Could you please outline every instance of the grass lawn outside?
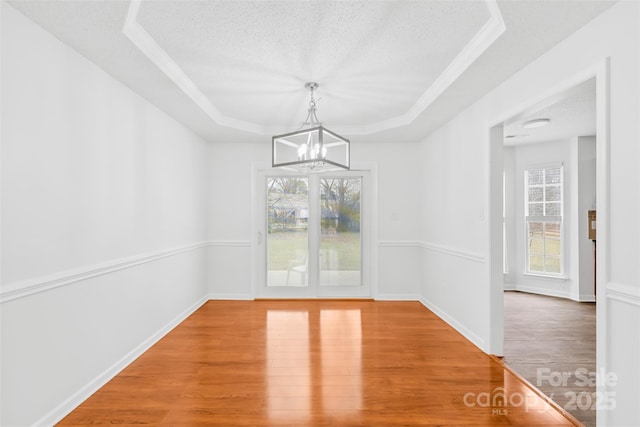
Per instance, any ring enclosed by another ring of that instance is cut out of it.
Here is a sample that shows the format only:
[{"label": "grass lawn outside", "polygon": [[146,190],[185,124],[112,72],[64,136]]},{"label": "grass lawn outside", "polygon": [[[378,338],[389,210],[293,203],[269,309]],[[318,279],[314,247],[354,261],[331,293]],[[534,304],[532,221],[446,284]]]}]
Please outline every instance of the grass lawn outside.
[{"label": "grass lawn outside", "polygon": [[[308,239],[306,231],[272,232],[267,235],[267,266],[268,270],[288,270],[291,261],[304,262],[308,249]],[[331,269],[348,270],[361,270],[361,248],[359,232],[339,232],[334,234],[322,234],[321,239],[320,250],[322,255],[327,254]],[[328,268],[327,260],[321,260],[321,268]]]},{"label": "grass lawn outside", "polygon": [[558,239],[530,239],[529,256],[529,271],[533,272],[548,273],[561,273],[561,268],[560,262],[561,258],[561,241]]}]

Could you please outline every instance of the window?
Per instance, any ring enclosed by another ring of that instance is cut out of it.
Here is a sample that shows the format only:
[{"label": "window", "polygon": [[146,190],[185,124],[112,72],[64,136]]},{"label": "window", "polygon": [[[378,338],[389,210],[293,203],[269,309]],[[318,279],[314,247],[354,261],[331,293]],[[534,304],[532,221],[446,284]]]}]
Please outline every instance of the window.
[{"label": "window", "polygon": [[562,166],[532,169],[525,171],[525,218],[527,238],[527,258],[526,263],[528,273],[550,275],[561,275],[563,271],[562,253],[563,247],[562,225],[563,203],[562,181],[563,171]]}]

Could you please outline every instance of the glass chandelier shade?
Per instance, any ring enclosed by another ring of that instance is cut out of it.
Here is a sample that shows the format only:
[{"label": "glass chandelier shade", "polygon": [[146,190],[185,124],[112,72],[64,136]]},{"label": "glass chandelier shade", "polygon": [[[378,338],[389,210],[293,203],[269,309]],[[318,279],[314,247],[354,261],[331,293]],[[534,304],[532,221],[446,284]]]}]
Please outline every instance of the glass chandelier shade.
[{"label": "glass chandelier shade", "polygon": [[335,170],[350,169],[350,141],[343,137],[325,128],[319,122],[316,115],[316,105],[312,94],[319,85],[312,81],[304,86],[311,91],[311,100],[309,106],[307,118],[302,126],[309,127],[285,134],[277,135],[272,137],[272,166],[290,169],[301,172],[321,172]]}]

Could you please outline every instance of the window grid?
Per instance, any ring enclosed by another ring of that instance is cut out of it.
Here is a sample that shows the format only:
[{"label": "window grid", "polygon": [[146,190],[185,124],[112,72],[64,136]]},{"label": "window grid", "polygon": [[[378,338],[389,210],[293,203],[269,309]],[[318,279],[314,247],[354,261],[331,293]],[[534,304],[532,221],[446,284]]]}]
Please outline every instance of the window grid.
[{"label": "window grid", "polygon": [[526,170],[525,175],[527,254],[527,272],[554,276],[561,275],[563,271],[562,260],[563,239],[562,230],[563,197],[562,190],[562,166]]}]

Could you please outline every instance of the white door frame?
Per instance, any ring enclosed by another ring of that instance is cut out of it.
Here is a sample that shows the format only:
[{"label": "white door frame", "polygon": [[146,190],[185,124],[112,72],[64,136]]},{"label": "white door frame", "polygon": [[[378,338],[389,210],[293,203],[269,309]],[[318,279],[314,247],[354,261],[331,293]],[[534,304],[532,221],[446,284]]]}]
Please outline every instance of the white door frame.
[{"label": "white door frame", "polygon": [[[610,60],[608,56],[582,72],[535,98],[499,116],[498,119],[488,124],[488,163],[488,193],[486,199],[489,214],[488,229],[488,249],[489,256],[488,270],[490,291],[489,300],[491,306],[490,317],[489,353],[502,356],[504,348],[503,278],[502,261],[502,190],[503,150],[503,122],[532,108],[544,101],[591,78],[596,78],[596,120],[597,182],[598,248],[596,260],[596,301],[596,372],[606,372],[607,363],[606,358],[607,354],[606,333],[607,311],[606,288],[609,278],[609,266],[608,253],[610,245],[608,228],[610,199],[609,160],[610,134],[609,120]],[[597,411],[597,424],[605,422],[604,411]],[[606,391],[604,383],[597,386],[597,394],[602,395]]]}]

